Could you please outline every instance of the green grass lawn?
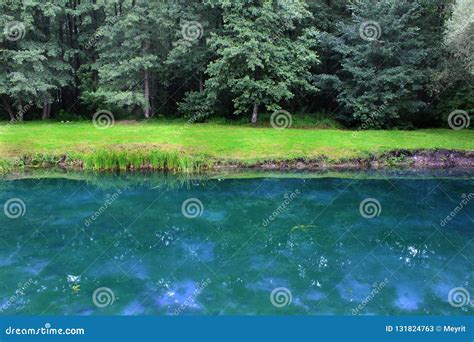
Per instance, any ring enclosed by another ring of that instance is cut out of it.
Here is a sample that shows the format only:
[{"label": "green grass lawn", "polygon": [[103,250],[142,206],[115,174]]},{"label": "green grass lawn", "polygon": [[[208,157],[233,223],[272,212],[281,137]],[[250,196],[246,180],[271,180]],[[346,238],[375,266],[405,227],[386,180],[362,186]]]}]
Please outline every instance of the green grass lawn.
[{"label": "green grass lawn", "polygon": [[279,130],[268,127],[253,127],[240,125],[212,124],[201,124],[185,125],[185,121],[151,121],[149,122],[116,122],[113,127],[103,130],[96,129],[90,122],[57,123],[29,122],[21,124],[5,124],[0,126],[0,159],[6,160],[17,157],[39,153],[49,155],[76,154],[85,155],[99,151],[136,151],[145,153],[153,150],[170,151],[189,156],[204,156],[208,158],[226,161],[236,161],[247,164],[265,160],[286,160],[298,158],[312,158],[324,156],[334,160],[366,156],[401,149],[415,150],[422,149],[435,149],[474,150],[474,130],[427,129],[412,131],[358,131],[323,129],[287,129]]}]

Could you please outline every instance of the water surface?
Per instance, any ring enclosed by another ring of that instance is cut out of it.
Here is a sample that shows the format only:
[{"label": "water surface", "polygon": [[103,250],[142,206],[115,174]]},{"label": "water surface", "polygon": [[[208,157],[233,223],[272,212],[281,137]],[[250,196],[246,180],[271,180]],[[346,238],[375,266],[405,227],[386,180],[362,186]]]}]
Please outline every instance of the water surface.
[{"label": "water surface", "polygon": [[[469,303],[459,308],[448,304],[449,290],[462,286],[474,296],[474,203],[468,202],[447,222],[446,218],[474,189],[474,180],[465,174],[455,176],[412,174],[408,176],[354,174],[347,177],[273,177],[182,180],[173,176],[127,174],[123,175],[97,175],[83,179],[33,178],[1,181],[0,204],[13,198],[21,199],[25,205],[23,215],[16,218],[0,215],[0,314],[116,315],[231,314],[289,314],[320,315],[324,314],[441,315],[474,314],[474,309]],[[367,199],[376,199],[380,204],[375,213],[361,214],[360,203]],[[113,298],[104,296],[94,303],[93,292],[104,287],[113,292]]]}]

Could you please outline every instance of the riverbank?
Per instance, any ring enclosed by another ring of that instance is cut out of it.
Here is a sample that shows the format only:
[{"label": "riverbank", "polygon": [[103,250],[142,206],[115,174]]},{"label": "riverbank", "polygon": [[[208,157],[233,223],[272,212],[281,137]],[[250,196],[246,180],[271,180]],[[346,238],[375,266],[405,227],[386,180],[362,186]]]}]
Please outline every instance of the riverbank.
[{"label": "riverbank", "polygon": [[259,127],[212,124],[188,124],[183,121],[162,121],[140,122],[118,122],[106,129],[97,129],[91,122],[57,123],[30,122],[22,124],[5,124],[0,126],[0,167],[4,173],[26,167],[57,167],[86,170],[124,170],[147,169],[187,172],[211,170],[242,169],[305,170],[334,169],[373,169],[391,167],[426,168],[447,168],[451,167],[474,168],[474,131],[466,129],[458,131],[446,129],[429,129],[410,131],[357,131],[326,129],[274,129],[270,127]]}]

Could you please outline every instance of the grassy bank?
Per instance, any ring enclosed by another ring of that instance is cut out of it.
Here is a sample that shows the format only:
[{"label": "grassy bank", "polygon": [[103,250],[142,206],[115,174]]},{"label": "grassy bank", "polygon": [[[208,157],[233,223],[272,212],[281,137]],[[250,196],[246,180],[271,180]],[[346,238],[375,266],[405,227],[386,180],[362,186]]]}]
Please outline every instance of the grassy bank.
[{"label": "grassy bank", "polygon": [[366,158],[396,150],[429,150],[440,149],[464,151],[474,151],[474,131],[465,129],[458,131],[446,129],[431,129],[411,131],[354,131],[326,129],[289,129],[279,130],[268,127],[258,127],[211,124],[198,124],[188,125],[183,121],[164,122],[151,121],[149,122],[116,122],[114,126],[103,130],[96,129],[90,122],[58,123],[31,122],[20,124],[4,124],[0,126],[0,163],[4,168],[33,165],[38,166],[49,164],[66,164],[88,169],[122,169],[148,167],[181,171],[207,168],[220,164],[253,165],[260,162],[303,159],[308,160],[323,158],[330,163],[359,158]]}]

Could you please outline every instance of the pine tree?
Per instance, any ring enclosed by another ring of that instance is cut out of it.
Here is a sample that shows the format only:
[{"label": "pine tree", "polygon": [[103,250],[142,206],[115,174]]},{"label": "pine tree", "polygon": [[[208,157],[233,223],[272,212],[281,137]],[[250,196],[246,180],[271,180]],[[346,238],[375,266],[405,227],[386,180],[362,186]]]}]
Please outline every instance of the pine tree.
[{"label": "pine tree", "polygon": [[340,92],[337,99],[347,115],[352,116],[354,122],[371,127],[389,127],[401,122],[410,123],[416,120],[415,115],[426,107],[426,100],[421,96],[430,82],[433,70],[441,54],[442,18],[439,13],[442,1],[432,1],[430,5],[406,0],[354,2],[350,8],[353,15],[353,21],[340,24],[341,36],[337,44],[333,45],[334,51],[342,55],[342,69],[338,75],[341,82],[339,86]]}]

